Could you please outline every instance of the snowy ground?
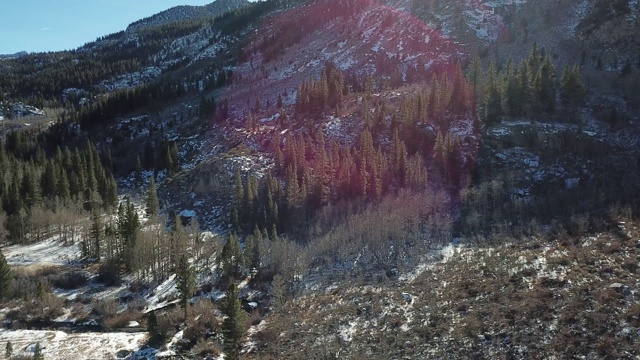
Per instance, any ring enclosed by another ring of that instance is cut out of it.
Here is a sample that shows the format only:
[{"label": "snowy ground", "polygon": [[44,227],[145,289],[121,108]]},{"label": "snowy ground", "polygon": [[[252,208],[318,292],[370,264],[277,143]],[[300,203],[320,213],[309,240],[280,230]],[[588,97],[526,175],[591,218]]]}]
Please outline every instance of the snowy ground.
[{"label": "snowy ground", "polygon": [[[36,343],[40,343],[46,359],[97,359],[134,358],[154,357],[155,350],[150,348],[142,350],[148,337],[146,332],[108,332],[102,333],[90,332],[68,333],[63,331],[45,330],[12,330],[0,328],[0,347],[4,348],[7,341],[12,343],[15,355],[33,355]],[[78,244],[66,246],[55,237],[39,243],[24,245],[13,245],[4,247],[2,251],[11,267],[79,265],[80,251]],[[81,296],[107,300],[116,299],[130,292],[125,285],[114,287],[106,287],[92,282],[86,286],[78,289],[70,290],[54,289],[53,293],[63,299],[72,301]],[[56,320],[60,321],[74,321],[68,309],[65,309],[65,314]],[[159,299],[149,299],[155,304]]]},{"label": "snowy ground", "polygon": [[175,274],[168,279],[152,291],[146,299],[148,306],[144,311],[146,313],[165,307],[178,302],[178,296],[177,283]]},{"label": "snowy ground", "polygon": [[81,252],[78,244],[70,245],[66,245],[61,241],[54,238],[38,243],[26,245],[13,245],[2,248],[2,252],[10,266],[47,265],[69,265],[78,262],[81,256]]},{"label": "snowy ground", "polygon": [[71,359],[75,360],[88,359],[96,360],[105,359],[124,358],[130,354],[141,350],[147,338],[147,334],[139,332],[135,333],[68,333],[61,331],[31,330],[8,330],[0,329],[0,343],[4,349],[4,343],[9,341],[13,344],[14,355],[32,355],[36,344],[39,343],[43,349],[43,354],[46,359]]}]

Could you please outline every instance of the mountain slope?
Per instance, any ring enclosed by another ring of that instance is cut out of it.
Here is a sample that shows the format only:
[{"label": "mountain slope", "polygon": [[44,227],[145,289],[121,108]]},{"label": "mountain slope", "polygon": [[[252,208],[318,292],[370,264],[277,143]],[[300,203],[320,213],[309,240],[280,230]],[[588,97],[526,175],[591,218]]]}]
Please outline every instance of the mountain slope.
[{"label": "mountain slope", "polygon": [[547,238],[529,238],[521,242],[486,246],[450,246],[441,250],[440,259],[391,279],[381,272],[357,274],[344,280],[328,277],[289,301],[247,340],[257,351],[247,357],[254,359],[314,359],[401,359],[596,358],[632,358],[640,355],[640,313],[638,265],[640,234],[637,219],[607,224],[594,235],[555,233]]},{"label": "mountain slope", "polygon": [[[333,63],[348,76],[364,82],[369,75],[379,82],[386,79],[394,86],[404,82],[408,83],[429,81],[431,76],[452,71],[455,63],[463,59],[463,50],[438,32],[407,13],[374,1],[362,0],[347,2],[320,0],[265,19],[265,25],[260,27],[245,50],[245,60],[236,67],[234,85],[224,94],[245,113],[244,101],[259,98],[263,102],[275,103],[279,94],[296,89],[304,80],[319,78],[326,63]],[[289,101],[293,101],[296,95],[294,90]]]},{"label": "mountain slope", "polygon": [[[53,183],[39,173],[57,174],[52,165],[31,171],[29,162],[44,164],[49,156],[73,170],[75,163],[94,169],[101,162],[118,176],[121,193],[141,200],[154,178],[163,210],[156,218],[130,204],[99,231],[100,221],[78,206],[85,228],[64,227],[79,237],[73,249],[91,250],[91,259],[57,258],[55,264],[88,273],[81,288],[62,293],[59,280],[52,284],[56,300],[70,299],[58,308],[105,324],[143,324],[148,310],[158,310],[149,326],[166,356],[218,357],[221,347],[219,302],[228,283],[236,281],[252,324],[243,341],[243,355],[249,358],[336,359],[442,358],[629,357],[639,354],[640,306],[637,298],[640,230],[631,213],[640,209],[639,132],[631,86],[607,89],[605,83],[631,85],[639,72],[633,67],[622,77],[612,54],[635,55],[629,42],[634,12],[607,12],[603,18],[585,0],[452,0],[314,0],[268,0],[212,19],[208,7],[176,7],[70,53],[38,54],[0,62],[0,88],[12,97],[61,106],[61,118],[42,136],[25,141],[13,133],[2,151],[20,154],[24,169],[4,176],[0,192],[14,214],[4,219],[17,234],[34,213],[53,241],[7,247],[14,265],[29,251],[61,246],[56,229],[40,211],[17,211],[21,203],[35,205],[38,187]],[[184,254],[196,274],[191,320],[184,321],[181,309],[163,308],[178,302],[176,254]],[[32,316],[29,297],[16,289],[15,298],[0,314],[17,327]],[[561,75],[564,64],[571,64],[578,83],[586,73],[586,95],[576,105],[565,102],[567,83]],[[85,143],[89,138],[98,150],[85,160],[54,148]],[[625,24],[624,43],[604,34],[621,22]],[[102,278],[124,274],[121,285],[96,284],[96,271]],[[579,53],[596,35],[608,46],[589,48],[581,64]],[[29,240],[40,241],[39,225],[21,232]],[[23,273],[19,278],[35,289],[37,274]],[[599,71],[592,56],[600,49],[607,55]],[[77,201],[92,204],[91,191],[77,192]],[[45,254],[24,262],[41,267],[50,256]],[[99,302],[85,306],[108,291],[109,309]],[[81,175],[73,184],[91,183],[92,176]],[[139,215],[143,226],[126,225]],[[197,227],[215,232],[201,237]],[[191,223],[188,236],[179,223]]]}]

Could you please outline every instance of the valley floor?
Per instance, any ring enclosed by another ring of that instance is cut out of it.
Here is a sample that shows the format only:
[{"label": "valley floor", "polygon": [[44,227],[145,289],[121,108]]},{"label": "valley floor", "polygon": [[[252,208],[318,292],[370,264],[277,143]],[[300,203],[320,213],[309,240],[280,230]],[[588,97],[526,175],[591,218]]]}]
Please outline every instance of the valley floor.
[{"label": "valley floor", "polygon": [[[640,355],[640,295],[640,222],[626,218],[606,225],[599,232],[589,232],[577,218],[574,234],[552,229],[541,238],[528,238],[488,245],[450,245],[443,248],[435,261],[426,262],[414,269],[400,269],[399,277],[367,273],[307,278],[315,283],[287,302],[280,310],[266,315],[258,326],[251,327],[245,339],[243,358],[255,359],[338,358],[342,359],[505,358],[560,358],[576,356],[590,358],[630,358]],[[98,359],[154,357],[165,354],[146,346],[148,334],[133,326],[130,332],[71,332],[48,330],[18,330],[0,329],[0,348],[11,340],[16,355],[32,354],[37,342],[41,344],[46,359]],[[51,265],[60,253],[75,252],[53,241],[39,244],[4,248],[13,267]],[[170,279],[155,290],[159,292],[171,283]],[[179,342],[182,332],[178,332],[171,342]],[[0,309],[3,318],[12,309]],[[53,292],[68,299],[70,293]],[[170,346],[162,348],[173,354],[175,349]],[[150,306],[160,300],[148,298]]]}]

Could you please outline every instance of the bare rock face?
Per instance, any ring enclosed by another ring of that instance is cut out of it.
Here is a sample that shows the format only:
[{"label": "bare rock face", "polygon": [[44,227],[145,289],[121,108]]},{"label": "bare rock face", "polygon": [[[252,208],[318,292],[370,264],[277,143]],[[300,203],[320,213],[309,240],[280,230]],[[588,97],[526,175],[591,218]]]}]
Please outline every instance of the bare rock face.
[{"label": "bare rock face", "polygon": [[640,22],[637,17],[637,3],[624,0],[616,0],[614,1],[595,1],[589,12],[582,20],[578,26],[579,33],[585,41],[606,50],[611,49],[624,49],[625,52],[636,52],[640,51],[640,45],[637,41],[637,35],[640,30]]},{"label": "bare rock face", "polygon": [[609,288],[614,290],[624,297],[629,297],[633,296],[633,291],[626,285],[619,283],[614,283],[609,286]]},{"label": "bare rock face", "polygon": [[640,52],[640,45],[637,40],[637,35],[640,30],[639,22],[631,21],[624,17],[620,17],[605,23],[587,37],[587,41],[594,44],[596,46],[601,46],[607,49],[625,49],[626,52]]}]

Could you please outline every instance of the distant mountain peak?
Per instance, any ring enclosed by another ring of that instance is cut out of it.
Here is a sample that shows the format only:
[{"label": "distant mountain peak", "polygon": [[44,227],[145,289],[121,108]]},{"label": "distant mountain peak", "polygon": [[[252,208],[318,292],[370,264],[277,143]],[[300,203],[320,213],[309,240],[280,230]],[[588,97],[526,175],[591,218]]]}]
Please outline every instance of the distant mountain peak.
[{"label": "distant mountain peak", "polygon": [[24,56],[28,54],[26,51],[22,51],[12,54],[0,54],[0,59],[11,59],[18,58]]},{"label": "distant mountain peak", "polygon": [[184,5],[174,7],[151,16],[132,23],[128,26],[127,31],[132,31],[139,30],[144,28],[163,25],[178,21],[202,19],[201,18],[218,16],[230,11],[246,6],[251,3],[247,0],[217,0],[207,5],[199,6],[192,6]]}]

